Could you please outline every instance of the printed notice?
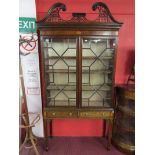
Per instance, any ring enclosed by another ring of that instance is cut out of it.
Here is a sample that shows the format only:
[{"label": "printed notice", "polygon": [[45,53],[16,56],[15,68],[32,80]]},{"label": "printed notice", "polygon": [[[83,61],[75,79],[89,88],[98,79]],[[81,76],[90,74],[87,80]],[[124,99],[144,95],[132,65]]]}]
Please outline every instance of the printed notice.
[{"label": "printed notice", "polygon": [[40,88],[38,87],[27,87],[27,94],[30,95],[39,95],[40,93]]},{"label": "printed notice", "polygon": [[21,55],[23,66],[23,70],[25,82],[25,86],[27,86],[24,88],[28,89],[26,91],[28,95],[39,95],[40,93],[40,86],[39,73],[38,62],[37,55],[35,54],[30,54],[32,55],[22,56]]}]

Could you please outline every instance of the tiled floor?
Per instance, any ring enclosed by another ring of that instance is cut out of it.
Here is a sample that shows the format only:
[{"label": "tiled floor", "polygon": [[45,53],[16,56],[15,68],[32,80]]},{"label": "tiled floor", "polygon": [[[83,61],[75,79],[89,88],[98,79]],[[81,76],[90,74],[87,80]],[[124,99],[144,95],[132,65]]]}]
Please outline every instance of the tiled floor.
[{"label": "tiled floor", "polygon": [[[40,154],[41,155],[124,155],[124,154],[120,152],[113,146],[112,146],[110,151],[107,151],[105,147],[106,146],[106,142],[103,138],[89,137],[52,137],[54,138],[49,138],[49,150],[47,153],[43,148],[43,143],[42,139],[41,142],[40,140],[37,147]],[[35,155],[33,149],[25,149],[25,148],[21,151],[20,155]]]}]

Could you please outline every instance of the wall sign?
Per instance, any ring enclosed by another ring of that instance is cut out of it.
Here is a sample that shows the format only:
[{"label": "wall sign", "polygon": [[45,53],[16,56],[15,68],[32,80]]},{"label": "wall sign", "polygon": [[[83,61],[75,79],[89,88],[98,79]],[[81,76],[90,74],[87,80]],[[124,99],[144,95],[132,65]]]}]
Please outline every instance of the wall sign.
[{"label": "wall sign", "polygon": [[38,54],[38,44],[37,40],[38,42],[38,37],[36,33],[30,34],[31,33],[23,34],[25,33],[20,33],[20,44],[19,51],[20,49],[20,54],[25,55],[27,55],[31,53],[35,53],[37,52]]},{"label": "wall sign", "polygon": [[35,18],[21,17],[19,17],[19,32],[24,32],[35,33],[36,31],[36,25]]}]

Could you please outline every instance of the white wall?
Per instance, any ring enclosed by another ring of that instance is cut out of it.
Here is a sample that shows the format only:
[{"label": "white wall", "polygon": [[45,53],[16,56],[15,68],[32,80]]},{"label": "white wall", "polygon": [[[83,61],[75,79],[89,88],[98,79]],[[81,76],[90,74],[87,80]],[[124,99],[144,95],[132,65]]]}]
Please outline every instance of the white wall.
[{"label": "white wall", "polygon": [[36,9],[35,0],[19,0],[19,16],[22,17],[35,17],[36,19]]},{"label": "white wall", "polygon": [[[33,129],[33,133],[37,136],[39,137],[43,137],[44,136],[43,131],[43,127],[42,108],[41,94],[40,85],[40,76],[39,67],[38,48],[38,41],[35,50],[35,52],[28,54],[30,55],[22,56],[22,55],[20,56],[24,79],[24,83],[26,96],[28,111],[31,112],[37,112],[41,113],[41,118],[40,120]],[[36,9],[35,0],[19,0],[19,17],[31,17],[36,18]],[[35,94],[31,93],[28,94],[28,88],[33,88],[38,86],[39,94]],[[20,33],[21,36],[29,36],[33,34],[23,33]],[[32,71],[35,73],[31,74],[30,74],[28,73]],[[33,61],[35,63],[30,63]],[[36,82],[32,82],[32,80],[34,81]],[[32,76],[36,75],[35,76],[35,77]],[[29,118],[32,119],[32,118],[33,117]]]}]

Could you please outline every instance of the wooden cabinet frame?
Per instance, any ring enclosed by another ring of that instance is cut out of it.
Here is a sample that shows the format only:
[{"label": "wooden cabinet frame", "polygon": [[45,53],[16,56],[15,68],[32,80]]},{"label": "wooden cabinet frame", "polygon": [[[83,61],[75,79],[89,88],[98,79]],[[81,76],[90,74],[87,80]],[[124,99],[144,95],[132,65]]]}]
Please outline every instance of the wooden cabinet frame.
[{"label": "wooden cabinet frame", "polygon": [[[100,11],[95,21],[88,20],[85,13],[73,13],[71,20],[66,21],[60,17],[60,12],[66,10],[66,6],[61,3],[57,3],[52,6],[47,13],[45,17],[41,20],[37,22],[37,30],[39,38],[39,56],[40,64],[41,84],[42,98],[43,108],[44,130],[46,143],[46,150],[48,150],[47,129],[47,124],[49,121],[52,126],[52,119],[77,118],[100,119],[105,120],[109,122],[110,129],[109,131],[107,148],[110,149],[114,112],[113,106],[114,90],[114,79],[115,71],[116,55],[118,39],[118,31],[122,24],[114,19],[110,12],[108,8],[105,3],[100,2],[96,2],[98,3],[93,4],[92,8],[94,11],[96,10]],[[76,106],[70,107],[72,106],[49,106],[47,103],[47,98],[45,72],[44,51],[42,50],[41,39],[43,37],[69,38],[76,38]],[[86,106],[86,107],[82,106],[82,38],[87,38],[94,39],[92,38],[111,39],[115,39],[115,45],[117,46],[113,47],[115,51],[114,56],[114,63],[112,71],[112,80],[111,87],[112,93],[110,96],[110,100],[112,101],[112,105],[109,107]],[[51,135],[52,133],[52,127],[51,129]]]}]

